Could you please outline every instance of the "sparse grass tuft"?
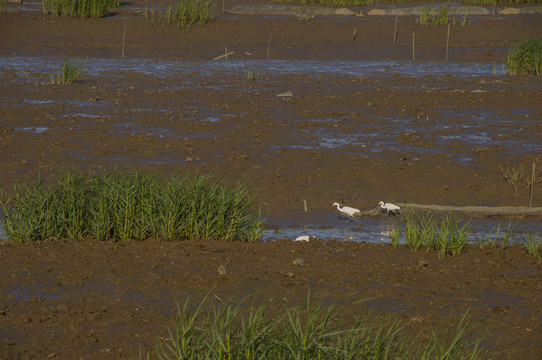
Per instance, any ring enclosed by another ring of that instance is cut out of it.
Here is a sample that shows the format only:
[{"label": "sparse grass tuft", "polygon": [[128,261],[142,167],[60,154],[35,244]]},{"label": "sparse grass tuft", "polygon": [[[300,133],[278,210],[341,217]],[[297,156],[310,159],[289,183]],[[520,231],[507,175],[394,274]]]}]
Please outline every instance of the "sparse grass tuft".
[{"label": "sparse grass tuft", "polygon": [[542,74],[542,36],[537,36],[520,41],[514,48],[509,51],[506,66],[507,70],[510,75],[529,74],[539,75]]},{"label": "sparse grass tuft", "polygon": [[247,73],[246,78],[250,81],[252,81],[256,80],[257,74],[254,70],[248,70]]},{"label": "sparse grass tuft", "polygon": [[[424,5],[421,10],[420,14],[416,22],[423,25],[434,25],[434,26],[438,25],[447,24],[449,20],[448,21],[449,4],[441,4],[436,10],[432,5]],[[434,15],[436,11],[436,16]]]},{"label": "sparse grass tuft", "polygon": [[542,261],[542,237],[541,239],[537,239],[534,234],[535,233],[531,232],[528,237],[526,243],[526,248],[528,253],[537,259],[541,261]]},{"label": "sparse grass tuft", "polygon": [[520,196],[519,195],[519,189],[522,183],[524,175],[525,170],[522,164],[515,168],[511,168],[506,164],[506,168],[500,167],[502,175],[509,184],[514,188],[516,197]]},{"label": "sparse grass tuft", "polygon": [[308,296],[305,306],[287,308],[273,316],[268,316],[266,306],[248,307],[232,300],[217,305],[209,303],[208,297],[195,305],[190,304],[188,299],[182,308],[178,307],[178,314],[175,326],[167,339],[160,339],[156,347],[157,359],[286,359],[449,359],[476,359],[482,356],[478,346],[480,340],[470,341],[466,335],[466,313],[461,320],[450,341],[433,331],[433,337],[427,341],[421,341],[409,335],[397,320],[383,318],[370,314],[352,320],[341,317],[335,306],[324,306],[321,301],[315,304]]},{"label": "sparse grass tuft", "polygon": [[15,184],[15,197],[9,200],[1,193],[0,201],[4,214],[4,227],[9,240],[21,242],[43,240],[51,237],[64,238],[77,238],[92,237],[102,240],[143,240],[152,236],[169,240],[199,238],[226,240],[257,241],[263,233],[261,215],[251,213],[253,198],[241,184],[232,190],[219,182],[211,182],[208,176],[188,177],[165,177],[154,174],[138,174],[104,173],[100,175],[69,174],[57,176],[53,182],[38,181],[27,185]]},{"label": "sparse grass tuft", "polygon": [[121,3],[121,0],[42,0],[42,6],[44,14],[50,14],[56,16],[65,16],[77,18],[97,18],[104,17],[109,13],[109,9],[112,8],[120,7]]},{"label": "sparse grass tuft", "polygon": [[7,7],[7,0],[0,0],[0,13],[2,13],[6,11]]},{"label": "sparse grass tuft", "polygon": [[399,245],[400,235],[401,233],[399,228],[394,228],[389,231],[389,236],[393,247],[398,247]]},{"label": "sparse grass tuft", "polygon": [[67,58],[68,59],[64,59],[58,71],[56,79],[56,84],[71,84],[79,81],[80,74],[81,74],[84,68],[84,64],[79,60]]}]

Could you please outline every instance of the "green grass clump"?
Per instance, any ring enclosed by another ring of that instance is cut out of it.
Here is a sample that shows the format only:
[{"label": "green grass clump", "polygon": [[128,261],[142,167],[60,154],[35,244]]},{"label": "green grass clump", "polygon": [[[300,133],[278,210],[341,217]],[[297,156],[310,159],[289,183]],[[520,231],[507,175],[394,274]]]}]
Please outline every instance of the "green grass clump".
[{"label": "green grass clump", "polygon": [[542,74],[542,36],[537,36],[520,41],[514,48],[509,51],[507,60],[505,64],[507,70],[510,75],[527,74],[533,74],[538,75]]},{"label": "green grass clump", "polygon": [[[84,65],[81,61],[68,58],[64,59],[57,73],[56,80],[56,84],[71,84],[79,81],[80,75],[84,69]],[[54,82],[53,78],[51,82]]]},{"label": "green grass clump", "polygon": [[27,185],[15,184],[15,198],[7,200],[3,193],[0,200],[4,213],[4,228],[9,240],[21,242],[43,240],[51,237],[64,238],[77,238],[92,237],[102,240],[141,240],[151,237],[167,239],[186,239],[199,238],[225,240],[255,241],[261,237],[263,230],[261,216],[250,212],[253,199],[241,184],[232,189],[219,182],[211,182],[209,176],[187,177],[166,177],[155,174],[138,174],[105,173],[100,175],[69,174],[57,176],[53,182],[38,181]]},{"label": "green grass clump", "polygon": [[405,225],[405,242],[406,246],[415,251],[422,247],[426,247],[427,251],[436,251],[440,257],[444,257],[449,254],[453,256],[458,255],[464,250],[470,230],[470,220],[466,221],[463,219],[455,220],[450,213],[438,224],[429,213],[415,217],[407,212],[404,219]]},{"label": "green grass clump", "polygon": [[[308,298],[305,306],[287,308],[273,316],[268,316],[266,306],[245,306],[241,303],[230,300],[217,305],[209,304],[207,298],[194,305],[187,300],[182,308],[178,307],[178,315],[174,328],[169,330],[169,339],[160,340],[155,349],[155,356],[159,359],[279,359],[283,360],[296,359],[477,359],[482,355],[478,348],[480,340],[472,342],[465,337],[466,327],[464,316],[459,324],[451,340],[444,340],[433,331],[433,338],[425,342],[406,335],[399,321],[390,319],[380,319],[370,314],[353,320],[339,317],[338,312],[333,305],[325,307],[320,303],[314,304]],[[147,359],[151,358],[151,354],[147,354]]]},{"label": "green grass clump", "polygon": [[42,0],[42,6],[44,14],[50,14],[56,16],[65,16],[77,18],[97,18],[104,17],[109,13],[109,9],[112,8],[120,7],[121,3],[121,0]]},{"label": "green grass clump", "polygon": [[174,5],[170,4],[165,11],[156,11],[147,9],[147,2],[145,5],[145,9],[144,14],[148,21],[153,24],[157,21],[164,19],[170,24],[176,24],[180,28],[188,29],[195,23],[199,21],[200,25],[203,25],[214,20],[214,6],[212,0],[180,0]]},{"label": "green grass clump", "polygon": [[526,248],[528,253],[537,259],[541,261],[542,261],[542,239],[537,239],[534,234],[534,233],[531,232],[528,237],[526,243]]},{"label": "green grass clump", "polygon": [[6,11],[7,7],[7,0],[0,0],[0,13],[2,13]]},{"label": "green grass clump", "polygon": [[449,4],[446,3],[441,5],[435,10],[432,5],[424,5],[421,10],[420,14],[416,22],[423,25],[434,25],[434,26],[438,25],[447,24],[448,20]]}]

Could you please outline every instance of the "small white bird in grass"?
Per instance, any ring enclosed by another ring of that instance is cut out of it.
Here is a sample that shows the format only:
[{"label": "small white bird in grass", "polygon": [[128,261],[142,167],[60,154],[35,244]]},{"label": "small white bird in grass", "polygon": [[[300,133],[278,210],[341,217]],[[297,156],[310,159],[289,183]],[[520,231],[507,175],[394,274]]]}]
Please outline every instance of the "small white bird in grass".
[{"label": "small white bird in grass", "polygon": [[310,240],[310,236],[308,235],[300,235],[302,236],[298,236],[295,240],[297,242],[309,242]]},{"label": "small white bird in grass", "polygon": [[389,213],[390,211],[397,215],[397,213],[400,209],[400,207],[394,204],[390,203],[385,203],[382,201],[380,201],[379,204],[381,208],[381,209],[386,210],[387,215],[389,216]]},{"label": "small white bird in grass", "polygon": [[354,208],[346,206],[342,207],[341,207],[339,203],[335,202],[332,206],[336,206],[339,212],[340,212],[347,215],[348,217],[352,217],[353,218],[355,214],[356,215],[361,213],[359,209]]}]

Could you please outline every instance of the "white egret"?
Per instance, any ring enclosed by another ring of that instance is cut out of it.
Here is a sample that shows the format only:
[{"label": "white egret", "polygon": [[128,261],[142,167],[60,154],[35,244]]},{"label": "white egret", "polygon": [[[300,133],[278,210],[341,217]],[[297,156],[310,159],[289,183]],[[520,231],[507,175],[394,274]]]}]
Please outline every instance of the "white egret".
[{"label": "white egret", "polygon": [[310,240],[310,236],[308,235],[300,235],[302,236],[298,236],[295,240],[297,242],[309,242]]},{"label": "white egret", "polygon": [[355,214],[356,215],[361,213],[359,209],[354,208],[346,206],[342,207],[341,207],[339,203],[335,202],[332,206],[336,206],[338,211],[342,213],[348,215],[346,216],[351,217],[353,218]]},{"label": "white egret", "polygon": [[394,204],[390,203],[385,203],[382,201],[380,201],[379,204],[381,208],[381,209],[386,210],[387,215],[389,216],[389,213],[390,211],[397,215],[397,211],[401,210],[400,209],[400,207]]}]

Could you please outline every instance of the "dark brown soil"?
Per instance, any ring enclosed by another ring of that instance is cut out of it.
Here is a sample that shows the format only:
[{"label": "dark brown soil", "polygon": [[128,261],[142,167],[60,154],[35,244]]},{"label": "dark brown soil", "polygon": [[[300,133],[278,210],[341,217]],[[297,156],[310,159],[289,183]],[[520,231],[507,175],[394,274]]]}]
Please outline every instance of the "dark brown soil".
[{"label": "dark brown soil", "polygon": [[[28,358],[103,359],[108,353],[115,358],[135,357],[140,348],[145,352],[155,344],[157,336],[167,337],[166,326],[173,326],[177,301],[183,303],[187,296],[197,299],[211,291],[213,304],[233,296],[236,300],[251,295],[248,301],[273,307],[303,304],[309,289],[316,298],[325,296],[326,302],[342,304],[368,299],[360,305],[341,307],[341,317],[358,316],[369,309],[398,316],[411,334],[422,333],[424,340],[434,328],[441,334],[453,331],[464,313],[468,312],[471,339],[484,336],[483,347],[489,350],[514,351],[496,358],[532,359],[541,358],[542,305],[541,264],[528,255],[522,246],[480,249],[472,246],[461,256],[439,259],[435,254],[394,248],[389,245],[377,245],[335,241],[304,243],[285,241],[247,244],[204,241],[107,243],[87,241],[53,241],[30,245],[4,244],[0,247],[0,268],[3,275],[0,308],[0,350],[4,358]],[[298,258],[305,260],[302,266],[292,264]],[[226,275],[219,275],[219,266],[225,266]]]},{"label": "dark brown soil", "polygon": [[[0,166],[0,185],[10,195],[17,179],[32,180],[70,169],[137,169],[179,174],[198,171],[249,185],[267,217],[302,221],[304,198],[315,221],[332,213],[334,200],[366,210],[381,201],[460,205],[528,205],[529,195],[524,184],[517,195],[501,174],[501,165],[529,167],[542,150],[542,96],[539,76],[501,76],[502,64],[510,47],[519,40],[540,33],[541,15],[469,17],[468,26],[451,26],[449,62],[444,62],[447,27],[418,26],[414,17],[399,18],[397,45],[392,45],[395,17],[317,17],[308,19],[220,14],[210,25],[184,30],[158,22],[152,25],[143,17],[143,1],[135,1],[108,18],[95,20],[56,18],[34,11],[23,11],[10,4],[11,12],[0,14]],[[484,347],[503,352],[497,358],[542,359],[542,266],[519,245],[504,249],[470,247],[464,255],[440,260],[436,255],[385,246],[332,241],[301,244],[289,241],[249,244],[196,241],[169,243],[153,241],[124,244],[69,240],[26,245],[7,243],[0,244],[0,354],[7,359],[79,358],[90,359],[136,357],[140,347],[146,352],[174,321],[175,301],[183,302],[188,295],[201,296],[211,290],[218,298],[253,296],[253,302],[298,304],[310,291],[339,303],[372,298],[361,305],[344,308],[347,314],[374,308],[377,312],[398,314],[412,331],[450,330],[467,310],[476,336],[485,335]],[[304,71],[300,64],[320,61],[340,65],[337,61],[384,61],[386,71],[374,70],[361,75]],[[89,68],[77,85],[51,85],[49,76],[67,56],[84,58]],[[270,72],[256,63],[230,69],[223,66],[232,60],[266,60],[269,46],[269,58],[285,68],[291,60],[298,70]],[[165,77],[119,68],[128,61],[139,64],[147,60],[149,70],[159,62],[172,69]],[[412,75],[412,32],[416,42],[416,65],[435,60],[437,73]],[[456,74],[474,63],[491,70],[473,76]],[[224,53],[226,49],[235,53],[217,63],[217,70],[208,75],[210,60]],[[125,59],[121,59],[123,17],[127,17]],[[541,194],[536,186],[532,205],[541,206]],[[174,67],[184,63],[193,64],[188,72]],[[256,80],[247,79],[252,65],[256,68]],[[305,259],[305,267],[291,264],[297,258]],[[217,275],[220,264],[228,270],[226,276]],[[91,70],[102,61],[111,68]],[[51,70],[39,61],[55,62]],[[293,97],[275,96],[289,90]],[[18,58],[20,66],[6,65]]]}]

